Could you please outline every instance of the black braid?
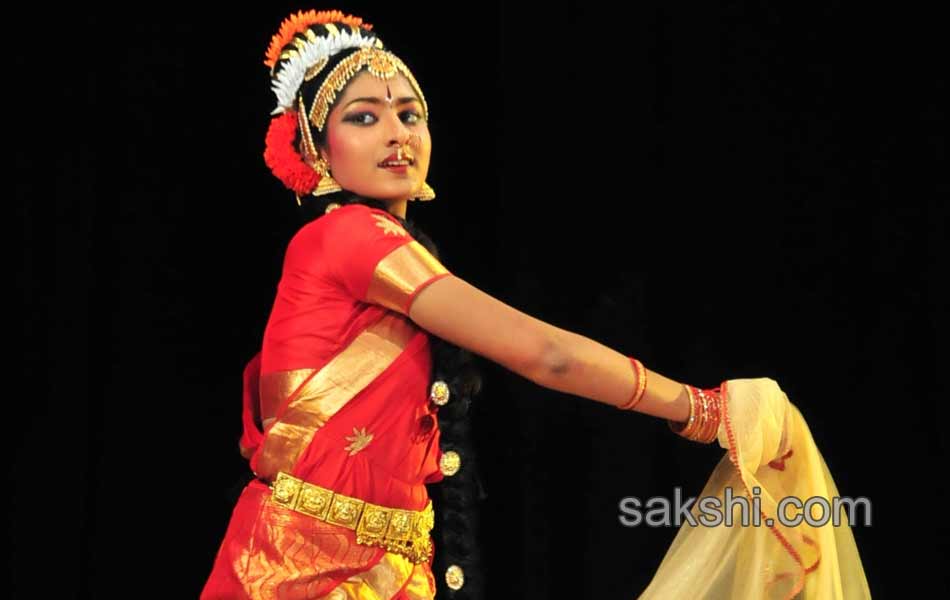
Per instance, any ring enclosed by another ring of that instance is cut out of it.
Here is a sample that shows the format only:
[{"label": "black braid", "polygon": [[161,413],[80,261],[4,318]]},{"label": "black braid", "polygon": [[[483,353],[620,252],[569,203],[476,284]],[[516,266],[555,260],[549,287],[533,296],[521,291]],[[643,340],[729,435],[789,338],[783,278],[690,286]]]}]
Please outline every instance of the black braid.
[{"label": "black braid", "polygon": [[[433,571],[438,587],[437,597],[458,600],[477,600],[485,597],[485,585],[477,540],[479,503],[486,495],[478,475],[469,414],[473,397],[479,393],[482,383],[479,370],[471,353],[430,333],[433,366],[431,383],[440,380],[448,383],[450,391],[449,402],[437,410],[441,447],[443,451],[453,450],[462,457],[462,466],[456,474],[428,487],[436,515],[434,537],[436,541]],[[300,208],[300,216],[304,224],[323,215],[328,204],[334,202],[343,205],[358,203],[386,211],[386,205],[381,201],[363,198],[348,191],[336,193],[316,198],[305,198]],[[434,256],[439,259],[438,250],[432,240],[412,222],[394,215],[408,232]],[[448,588],[445,581],[445,571],[451,565],[458,565],[464,572],[464,586],[456,591]]]}]

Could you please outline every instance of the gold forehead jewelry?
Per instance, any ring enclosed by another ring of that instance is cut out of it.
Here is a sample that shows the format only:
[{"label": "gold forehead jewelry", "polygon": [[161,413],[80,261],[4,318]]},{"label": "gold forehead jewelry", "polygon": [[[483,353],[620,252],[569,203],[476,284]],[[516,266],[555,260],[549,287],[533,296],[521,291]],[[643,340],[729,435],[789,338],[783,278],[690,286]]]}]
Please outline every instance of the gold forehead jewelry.
[{"label": "gold forehead jewelry", "polygon": [[423,105],[424,118],[428,119],[428,106],[418,83],[408,68],[398,57],[387,51],[376,48],[361,48],[343,60],[332,69],[318,90],[309,114],[309,121],[322,133],[331,106],[347,83],[363,68],[380,80],[389,80],[401,73],[407,78]]}]

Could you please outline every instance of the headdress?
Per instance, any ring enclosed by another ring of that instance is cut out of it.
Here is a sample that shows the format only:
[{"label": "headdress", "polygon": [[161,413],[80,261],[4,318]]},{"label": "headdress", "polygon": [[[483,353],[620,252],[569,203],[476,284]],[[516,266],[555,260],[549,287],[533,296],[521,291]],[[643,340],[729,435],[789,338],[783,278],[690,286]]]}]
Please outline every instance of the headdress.
[{"label": "headdress", "polygon": [[[419,85],[406,65],[397,57],[385,49],[381,40],[361,18],[335,11],[310,11],[293,14],[283,22],[278,33],[273,36],[264,62],[271,70],[272,89],[277,97],[277,106],[266,136],[265,161],[274,174],[299,196],[310,194],[320,195],[341,189],[328,175],[326,165],[320,158],[313,140],[311,126],[322,132],[328,115],[337,96],[354,76],[365,69],[379,79],[389,80],[401,73],[405,76],[423,105],[424,118],[428,119],[428,107]],[[420,192],[418,199],[429,200],[435,196],[427,183]],[[307,106],[302,89],[316,89],[311,105]],[[299,132],[302,155],[297,150],[295,144]]]}]

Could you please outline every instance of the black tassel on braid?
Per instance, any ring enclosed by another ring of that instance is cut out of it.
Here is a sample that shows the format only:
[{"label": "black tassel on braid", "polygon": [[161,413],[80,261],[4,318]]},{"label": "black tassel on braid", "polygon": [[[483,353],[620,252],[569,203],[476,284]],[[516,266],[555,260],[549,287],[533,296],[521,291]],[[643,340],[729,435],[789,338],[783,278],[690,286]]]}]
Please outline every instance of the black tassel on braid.
[{"label": "black tassel on braid", "polygon": [[[473,398],[480,392],[482,381],[474,355],[430,333],[433,382],[442,380],[449,385],[450,397],[447,404],[438,408],[437,414],[440,433],[440,445],[443,452],[454,451],[461,456],[461,467],[455,475],[445,477],[441,482],[428,486],[435,513],[433,573],[437,584],[437,598],[455,600],[482,600],[485,596],[485,583],[478,543],[478,515],[481,501],[486,497],[479,475],[472,436],[470,410]],[[358,203],[386,211],[385,203],[344,191],[329,195],[305,199],[299,208],[302,221],[306,223],[323,215],[328,204],[335,203],[342,205]],[[435,257],[439,258],[438,249],[429,237],[411,222],[396,216],[405,229]],[[464,585],[458,590],[449,589],[446,580],[446,570],[453,565],[460,567],[464,575]]]}]

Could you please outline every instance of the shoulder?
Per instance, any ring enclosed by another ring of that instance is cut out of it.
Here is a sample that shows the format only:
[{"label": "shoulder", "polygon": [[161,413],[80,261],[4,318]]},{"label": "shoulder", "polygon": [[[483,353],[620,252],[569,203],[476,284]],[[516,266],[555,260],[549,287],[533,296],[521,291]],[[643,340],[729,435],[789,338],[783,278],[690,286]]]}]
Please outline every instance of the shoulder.
[{"label": "shoulder", "polygon": [[361,204],[351,204],[336,209],[309,224],[322,231],[323,235],[335,237],[360,238],[409,238],[409,234],[400,223],[398,219],[386,211],[374,208]]},{"label": "shoulder", "polygon": [[318,242],[325,236],[334,236],[337,232],[344,233],[347,228],[352,228],[355,224],[368,218],[368,213],[371,209],[367,206],[354,204],[338,208],[307,223],[298,229],[291,239],[290,246],[311,245]]},{"label": "shoulder", "polygon": [[302,251],[308,253],[319,250],[335,249],[341,252],[351,252],[370,245],[400,245],[413,239],[400,223],[398,219],[386,211],[377,209],[361,204],[349,204],[336,209],[302,226],[291,239],[288,249],[292,252]]}]

